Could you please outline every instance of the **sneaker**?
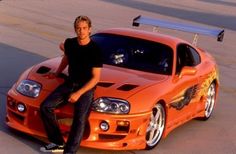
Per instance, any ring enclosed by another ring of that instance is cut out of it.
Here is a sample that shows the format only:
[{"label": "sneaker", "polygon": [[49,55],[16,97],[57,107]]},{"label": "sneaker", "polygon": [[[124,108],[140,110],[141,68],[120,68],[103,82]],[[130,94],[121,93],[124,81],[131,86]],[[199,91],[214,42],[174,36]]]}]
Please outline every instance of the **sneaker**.
[{"label": "sneaker", "polygon": [[63,152],[64,150],[64,145],[59,145],[54,143],[50,143],[40,148],[40,151],[43,152]]}]

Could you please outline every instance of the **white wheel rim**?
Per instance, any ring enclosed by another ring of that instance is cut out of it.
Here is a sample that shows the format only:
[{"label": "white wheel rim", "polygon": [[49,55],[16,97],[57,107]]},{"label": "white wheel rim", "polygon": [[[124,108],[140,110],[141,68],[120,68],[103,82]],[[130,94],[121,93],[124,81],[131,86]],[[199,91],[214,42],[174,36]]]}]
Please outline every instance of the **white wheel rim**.
[{"label": "white wheel rim", "polygon": [[146,132],[146,144],[151,147],[152,146],[156,145],[161,138],[162,135],[164,130],[165,122],[165,112],[163,106],[159,104],[155,105],[152,111],[153,111],[151,115],[150,121]]},{"label": "white wheel rim", "polygon": [[216,96],[215,85],[213,84],[211,84],[209,88],[207,93],[207,97],[205,105],[205,114],[206,118],[209,118],[212,113],[214,107],[215,101],[215,94]]}]

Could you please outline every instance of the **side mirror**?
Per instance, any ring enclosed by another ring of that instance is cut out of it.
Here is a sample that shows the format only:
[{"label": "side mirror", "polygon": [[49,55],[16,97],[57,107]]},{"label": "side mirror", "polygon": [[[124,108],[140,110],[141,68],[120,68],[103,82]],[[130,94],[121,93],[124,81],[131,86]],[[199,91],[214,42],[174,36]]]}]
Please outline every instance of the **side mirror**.
[{"label": "side mirror", "polygon": [[183,77],[181,76],[190,75],[195,75],[197,71],[197,69],[193,67],[188,66],[184,66],[181,71],[179,75],[179,78]]}]

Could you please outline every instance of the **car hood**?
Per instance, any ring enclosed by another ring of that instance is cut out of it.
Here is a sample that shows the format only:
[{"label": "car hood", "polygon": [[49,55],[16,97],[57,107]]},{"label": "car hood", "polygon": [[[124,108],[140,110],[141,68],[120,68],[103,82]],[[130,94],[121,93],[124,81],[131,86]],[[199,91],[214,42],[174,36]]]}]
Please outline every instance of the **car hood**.
[{"label": "car hood", "polygon": [[103,67],[102,72],[100,83],[99,81],[96,95],[100,97],[104,96],[127,99],[127,98],[144,89],[148,87],[163,81],[167,79],[168,76],[164,75],[160,75],[156,74],[133,70],[117,67],[114,66],[104,65],[104,69]]},{"label": "car hood", "polygon": [[[140,71],[133,70],[119,67],[107,65],[103,65],[105,66],[102,68],[101,77],[99,83],[98,83],[96,92],[95,97],[101,97],[103,96],[127,99],[127,98],[144,89],[155,84],[162,82],[168,78],[168,76],[166,75],[161,75],[153,73],[149,73]],[[50,60],[49,60],[35,66],[32,69],[28,75],[28,79],[36,81],[42,84],[43,90],[49,91],[53,91],[57,86],[63,82],[62,78],[51,79],[45,78],[45,74],[50,71],[56,71],[58,64],[59,66],[60,60],[62,58],[55,58]],[[67,75],[67,68],[63,73]]]}]

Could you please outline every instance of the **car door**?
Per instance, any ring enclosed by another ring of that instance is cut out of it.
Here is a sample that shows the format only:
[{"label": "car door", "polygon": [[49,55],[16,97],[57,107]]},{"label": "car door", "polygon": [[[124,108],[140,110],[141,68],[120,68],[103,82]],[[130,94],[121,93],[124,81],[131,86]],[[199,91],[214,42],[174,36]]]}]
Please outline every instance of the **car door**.
[{"label": "car door", "polygon": [[198,93],[199,85],[199,79],[200,75],[198,69],[200,62],[200,57],[196,50],[194,48],[187,44],[179,44],[177,47],[175,75],[174,73],[173,78],[173,82],[174,88],[172,92],[172,98],[169,104],[174,121],[175,122],[184,121],[190,119],[192,115],[196,112],[196,104],[199,100],[199,98],[197,94]]}]

